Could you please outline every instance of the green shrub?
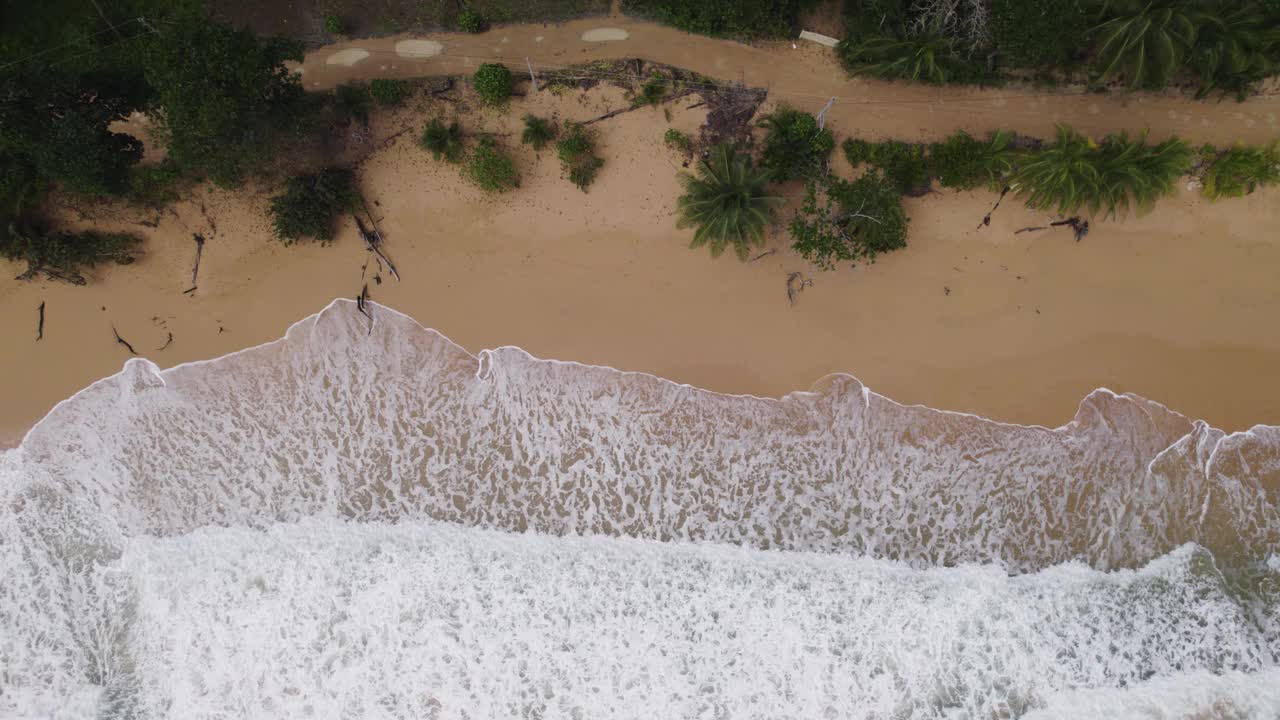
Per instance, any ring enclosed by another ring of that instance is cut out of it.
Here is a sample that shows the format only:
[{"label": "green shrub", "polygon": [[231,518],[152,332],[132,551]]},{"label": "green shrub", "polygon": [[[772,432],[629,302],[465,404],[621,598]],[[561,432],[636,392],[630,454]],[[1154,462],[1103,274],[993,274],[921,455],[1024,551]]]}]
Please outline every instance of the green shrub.
[{"label": "green shrub", "polygon": [[335,13],[328,13],[324,19],[324,26],[327,33],[335,35],[343,34],[345,29],[345,23],[342,17]]},{"label": "green shrub", "polygon": [[123,233],[104,233],[95,231],[71,232],[45,232],[35,223],[24,223],[21,227],[11,224],[0,236],[0,256],[16,262],[25,262],[27,267],[18,279],[32,279],[42,274],[47,278],[84,286],[87,282],[82,273],[83,268],[109,263],[130,265],[134,260],[134,251],[140,240],[135,236]]},{"label": "green shrub", "polygon": [[880,254],[905,247],[908,219],[901,203],[901,195],[896,185],[874,170],[849,183],[837,178],[827,186],[824,201],[820,203],[818,182],[808,182],[805,202],[788,227],[795,252],[825,269],[831,269],[841,262],[873,261]]},{"label": "green shrub", "polygon": [[505,66],[500,64],[487,63],[481,65],[474,74],[473,79],[475,90],[483,102],[492,105],[498,105],[506,102],[510,96],[513,83],[513,77],[509,69]]},{"label": "green shrub", "polygon": [[317,173],[295,176],[287,181],[285,192],[272,199],[270,209],[275,235],[288,245],[308,237],[325,242],[331,241],[333,234],[333,222],[336,216],[353,208],[357,198],[352,171],[342,168],[327,168]]},{"label": "green shrub", "polygon": [[557,154],[571,181],[582,190],[586,192],[589,185],[594,181],[596,174],[604,161],[595,155],[595,137],[584,125],[574,123],[557,143]]},{"label": "green shrub", "polygon": [[506,192],[519,186],[520,177],[510,156],[503,151],[492,137],[484,136],[478,140],[467,167],[467,176],[482,189],[488,192]]},{"label": "green shrub", "polygon": [[1217,155],[1202,174],[1203,193],[1213,199],[1225,197],[1239,197],[1253,192],[1259,187],[1280,182],[1280,140],[1266,146],[1251,146],[1237,145]]},{"label": "green shrub", "polygon": [[928,189],[931,179],[931,172],[925,146],[909,144],[898,141],[888,141],[881,143],[872,143],[848,138],[841,146],[851,166],[866,163],[881,171],[885,180],[898,190],[899,194],[914,195],[921,194]]},{"label": "green shrub", "polygon": [[460,162],[463,155],[463,136],[462,129],[456,121],[446,126],[439,118],[432,118],[427,124],[419,143],[421,147],[431,152],[436,160],[444,159],[452,163]]},{"label": "green shrub", "polygon": [[989,134],[986,140],[977,140],[964,131],[959,131],[942,142],[931,144],[929,152],[929,163],[933,173],[944,187],[959,189],[970,189],[984,185],[998,187],[1002,184],[1002,179],[1011,172],[1015,155],[1012,145],[1014,134],[1008,131],[996,131]]},{"label": "green shrub", "polygon": [[813,114],[783,106],[765,118],[760,124],[767,129],[760,164],[771,173],[772,179],[776,182],[811,176],[821,171],[835,144],[832,134],[829,130],[819,129]]},{"label": "green shrub", "polygon": [[401,104],[409,93],[409,86],[404,80],[380,78],[371,81],[369,85],[369,95],[381,106],[392,106]]},{"label": "green shrub", "polygon": [[1086,40],[1087,26],[1085,11],[1078,0],[995,0],[993,7],[993,23],[995,44],[1005,66],[1021,68],[1048,69],[1068,66],[1088,45]]},{"label": "green shrub", "polygon": [[677,150],[684,154],[689,154],[692,150],[692,142],[689,136],[682,132],[674,128],[669,128],[664,135],[664,142],[667,146]]},{"label": "green shrub", "polygon": [[372,100],[368,86],[354,84],[346,84],[338,86],[335,90],[334,108],[337,121],[341,124],[346,124],[356,120],[367,126],[372,108]]},{"label": "green shrub", "polygon": [[728,144],[722,143],[711,150],[707,159],[698,162],[695,174],[682,173],[680,178],[686,192],[678,200],[679,219],[677,227],[696,227],[690,247],[709,246],[712,257],[717,257],[731,245],[740,259],[746,260],[752,246],[763,244],[765,228],[772,222],[772,209],[784,203],[784,198],[769,195],[767,190],[770,174],[766,169],[753,167],[751,156],[737,152]]},{"label": "green shrub", "polygon": [[811,3],[803,0],[631,0],[627,4],[628,13],[651,18],[689,32],[705,35],[752,39],[759,38],[791,38],[797,28],[800,11]]},{"label": "green shrub", "polygon": [[636,105],[648,105],[655,106],[659,105],[666,96],[668,91],[668,81],[662,74],[655,72],[648,81],[641,86],[640,90],[635,99]]},{"label": "green shrub", "polygon": [[470,9],[464,9],[458,14],[457,18],[458,28],[467,33],[477,34],[482,32],[486,29],[487,25],[484,17],[478,13]]},{"label": "green shrub", "polygon": [[556,129],[550,121],[544,118],[537,117],[527,113],[524,117],[524,129],[521,137],[522,143],[530,145],[536,150],[541,150],[556,137]]},{"label": "green shrub", "polygon": [[152,207],[161,207],[178,199],[177,186],[182,181],[182,174],[176,163],[168,159],[160,163],[135,166],[130,174],[127,198],[135,204]]}]

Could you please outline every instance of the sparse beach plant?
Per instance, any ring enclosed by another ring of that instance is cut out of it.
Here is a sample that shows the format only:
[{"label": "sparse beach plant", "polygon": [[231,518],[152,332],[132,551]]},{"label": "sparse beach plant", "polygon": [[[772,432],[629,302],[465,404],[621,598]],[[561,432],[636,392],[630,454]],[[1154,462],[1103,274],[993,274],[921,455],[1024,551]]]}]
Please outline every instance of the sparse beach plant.
[{"label": "sparse beach plant", "polygon": [[292,244],[304,238],[311,238],[324,242],[330,241],[333,236],[333,223],[336,216],[353,208],[357,198],[352,171],[343,168],[327,168],[317,173],[295,176],[287,181],[285,192],[272,199],[270,209],[275,235],[287,244]]},{"label": "sparse beach plant", "polygon": [[641,87],[635,99],[636,105],[647,105],[658,106],[666,96],[669,88],[668,80],[661,73],[655,72]]},{"label": "sparse beach plant", "polygon": [[550,120],[526,113],[523,120],[525,126],[521,137],[522,143],[530,145],[536,150],[541,150],[556,137],[556,129]]},{"label": "sparse beach plant", "polygon": [[490,136],[483,136],[478,139],[467,166],[466,174],[479,187],[487,192],[506,192],[519,186],[520,178],[512,158],[500,147],[495,139]]},{"label": "sparse beach plant", "polygon": [[812,180],[807,183],[805,202],[788,226],[795,252],[825,269],[832,269],[841,262],[873,261],[880,254],[905,247],[908,222],[897,186],[877,171],[873,170],[851,182],[836,178],[824,185]]},{"label": "sparse beach plant", "polygon": [[372,97],[379,105],[386,106],[398,105],[403,102],[409,91],[408,85],[404,80],[380,78],[371,81],[369,85],[369,92]]},{"label": "sparse beach plant", "polygon": [[1202,173],[1203,193],[1210,198],[1239,197],[1254,192],[1257,188],[1267,185],[1280,183],[1280,140],[1265,146],[1247,146],[1239,144],[1216,155]]},{"label": "sparse beach plant", "polygon": [[459,124],[455,121],[446,125],[440,118],[432,118],[427,124],[419,142],[420,146],[432,153],[436,160],[444,159],[452,163],[460,162],[463,155],[463,133]]},{"label": "sparse beach plant", "polygon": [[718,257],[727,247],[732,247],[740,259],[746,259],[752,246],[763,244],[765,228],[772,222],[772,209],[782,204],[785,199],[769,194],[767,187],[771,176],[767,169],[754,166],[749,155],[737,152],[729,144],[719,144],[710,151],[708,158],[698,163],[694,174],[683,173],[680,178],[686,193],[678,199],[679,227],[692,227],[696,229],[690,247],[708,246],[713,257]]},{"label": "sparse beach plant", "polygon": [[760,124],[766,130],[760,164],[771,173],[772,179],[777,182],[812,176],[821,172],[835,144],[831,131],[819,128],[814,116],[804,111],[782,106],[762,120]]},{"label": "sparse beach plant", "polygon": [[492,63],[481,64],[473,76],[473,82],[475,90],[483,102],[490,105],[500,105],[506,102],[510,96],[513,83],[513,77],[509,69],[504,65]]},{"label": "sparse beach plant", "polygon": [[669,147],[675,149],[684,154],[689,154],[692,149],[692,141],[688,135],[674,128],[669,128],[664,134],[664,143]]},{"label": "sparse beach plant", "polygon": [[603,160],[595,155],[595,138],[593,133],[581,124],[573,124],[557,143],[557,154],[571,182],[585,192],[595,178],[597,172],[603,165]]}]

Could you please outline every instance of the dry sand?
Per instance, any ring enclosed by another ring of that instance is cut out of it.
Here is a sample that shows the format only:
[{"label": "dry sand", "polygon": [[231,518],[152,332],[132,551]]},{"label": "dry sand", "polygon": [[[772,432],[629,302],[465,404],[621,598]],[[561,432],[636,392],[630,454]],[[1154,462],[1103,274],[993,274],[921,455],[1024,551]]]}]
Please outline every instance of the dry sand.
[{"label": "dry sand", "polygon": [[[1098,386],[1139,393],[1230,430],[1280,419],[1280,298],[1275,289],[1280,256],[1280,191],[1210,204],[1185,188],[1145,216],[1100,224],[1079,244],[1066,231],[1013,234],[1014,229],[1051,219],[1007,199],[988,227],[977,228],[995,195],[946,191],[908,202],[911,246],[868,267],[819,273],[790,252],[781,226],[768,240],[777,253],[748,264],[687,249],[689,233],[673,226],[680,157],[660,144],[668,124],[660,110],[642,109],[597,124],[605,167],[587,195],[564,180],[552,150],[537,155],[508,136],[525,177],[519,191],[490,198],[460,179],[457,167],[436,162],[413,144],[417,129],[434,111],[414,104],[374,119],[374,138],[412,127],[361,165],[360,181],[404,280],[369,285],[373,299],[407,313],[473,351],[513,343],[537,355],[639,370],[719,391],[773,396],[808,387],[826,372],[850,372],[894,400],[1054,426],[1070,419],[1081,396]],[[348,219],[333,244],[284,247],[270,239],[266,191],[232,193],[202,186],[149,229],[136,221],[158,217],[141,211],[96,209],[82,224],[141,232],[146,255],[132,266],[99,269],[88,286],[0,280],[0,371],[6,379],[0,410],[0,438],[12,444],[55,403],[95,379],[116,372],[129,354],[113,340],[112,327],[161,367],[214,356],[276,338],[292,323],[338,297],[358,294],[366,255]],[[461,117],[466,128],[515,133],[524,112],[581,120],[628,103],[617,88],[601,87],[584,94],[542,92],[514,102],[507,114],[477,110]],[[934,106],[897,106],[898,136],[919,137],[954,127]],[[1272,98],[1240,105],[1176,102],[1188,114],[1264,113]],[[967,127],[996,123],[1025,131],[1042,129],[1041,117],[1027,114],[978,114]],[[674,103],[673,126],[692,132],[704,116],[688,97]],[[197,290],[188,296],[195,231],[207,236]],[[380,59],[376,55],[349,68],[312,57],[305,76],[357,70]],[[784,278],[801,270],[815,282],[789,307]],[[858,113],[828,120],[839,138],[865,128]],[[669,30],[627,24],[632,40],[598,45],[607,48]],[[537,29],[549,37],[581,36],[582,24]],[[45,338],[35,342],[36,307],[46,301]],[[1112,107],[1107,116],[1117,127],[1135,122],[1132,114]],[[0,261],[0,277],[13,277],[20,268]],[[866,128],[892,128],[872,115]],[[759,52],[730,42],[730,53]],[[941,93],[895,86],[895,92]]]}]

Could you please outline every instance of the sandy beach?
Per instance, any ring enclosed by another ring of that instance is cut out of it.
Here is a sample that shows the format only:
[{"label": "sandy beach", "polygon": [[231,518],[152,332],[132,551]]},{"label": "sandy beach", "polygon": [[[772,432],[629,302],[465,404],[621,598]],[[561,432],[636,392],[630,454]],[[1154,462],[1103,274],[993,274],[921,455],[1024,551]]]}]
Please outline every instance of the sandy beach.
[{"label": "sandy beach", "polygon": [[[277,339],[291,323],[368,284],[371,297],[437,329],[471,351],[515,344],[537,355],[642,371],[718,391],[773,396],[807,388],[827,372],[849,372],[891,399],[1051,427],[1070,420],[1080,399],[1096,386],[1137,393],[1231,431],[1280,418],[1280,332],[1276,271],[1280,262],[1280,190],[1210,204],[1185,184],[1148,214],[1100,223],[1078,244],[1067,231],[1013,232],[1053,219],[1008,198],[985,228],[979,223],[997,197],[993,193],[941,191],[906,202],[911,221],[909,247],[869,265],[821,273],[793,254],[781,223],[767,241],[776,252],[749,264],[686,248],[691,232],[674,227],[681,157],[660,143],[668,126],[692,132],[706,115],[693,96],[674,101],[670,123],[656,108],[631,111],[597,124],[604,167],[587,195],[564,179],[554,153],[519,145],[517,127],[525,112],[579,121],[630,104],[619,88],[600,86],[584,93],[530,93],[505,111],[473,110],[459,117],[466,130],[505,133],[524,178],[518,191],[488,197],[414,144],[425,119],[455,106],[422,98],[373,118],[370,143],[392,138],[358,166],[359,182],[403,279],[374,281],[352,221],[344,219],[334,244],[285,247],[272,238],[265,212],[272,189],[249,187],[233,193],[202,185],[163,213],[112,207],[85,208],[73,225],[133,231],[145,238],[142,257],[131,266],[95,269],[87,287],[10,280],[21,268],[0,261],[1,370],[8,379],[0,407],[0,441],[11,445],[58,401],[119,368],[129,356],[112,329],[163,368]],[[1176,132],[1192,142],[1262,141],[1275,137],[1280,102],[1274,94],[1241,104],[1144,97],[1013,97],[1033,91],[924,88],[847,80],[820,47],[748,47],[615,18],[562,25],[502,28],[478,37],[440,36],[442,54],[412,61],[395,54],[396,38],[352,44],[371,53],[351,66],[326,62],[342,45],[315,51],[304,65],[304,82],[317,90],[347,79],[466,72],[487,57],[525,57],[565,64],[606,57],[642,56],[771,89],[769,100],[817,110],[830,94],[841,97],[826,118],[836,136],[935,138],[961,127],[980,132],[997,126],[1045,136],[1059,120],[1093,133],[1150,127],[1154,137]],[[626,29],[628,40],[587,43],[581,34],[601,26]],[[814,282],[789,305],[784,284],[790,272],[802,272]],[[194,232],[207,237],[196,290],[190,294]],[[36,341],[37,306],[45,302],[44,339]]]}]

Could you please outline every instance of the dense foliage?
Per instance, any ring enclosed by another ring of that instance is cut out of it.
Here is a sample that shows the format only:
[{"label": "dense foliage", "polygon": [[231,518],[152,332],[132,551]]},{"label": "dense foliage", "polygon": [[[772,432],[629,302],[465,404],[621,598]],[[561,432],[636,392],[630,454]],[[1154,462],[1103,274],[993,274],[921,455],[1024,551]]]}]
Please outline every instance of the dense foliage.
[{"label": "dense foliage", "polygon": [[584,192],[594,180],[598,171],[603,165],[603,160],[595,154],[595,135],[581,124],[573,124],[556,144],[558,156],[571,182]]},{"label": "dense foliage", "polygon": [[773,180],[777,182],[812,176],[822,171],[835,143],[832,133],[826,129],[820,129],[813,115],[783,106],[762,120],[761,124],[766,130],[760,164],[769,171]]},{"label": "dense foliage", "polygon": [[12,261],[25,262],[28,267],[18,278],[28,279],[43,275],[48,278],[78,285],[87,284],[82,269],[102,264],[131,264],[134,260],[134,251],[139,242],[137,236],[121,233],[48,231],[36,224],[25,224],[21,226],[9,226],[0,237],[0,255]]},{"label": "dense foliage", "polygon": [[811,0],[628,0],[626,8],[629,13],[652,18],[692,33],[749,39],[764,38],[784,38],[793,36],[796,30],[800,11],[813,4]]},{"label": "dense foliage", "polygon": [[482,15],[470,9],[465,9],[460,11],[457,17],[458,28],[464,32],[475,34],[483,32],[487,27],[487,23]]},{"label": "dense foliage", "polygon": [[384,106],[392,106],[401,104],[409,93],[409,86],[404,80],[380,78],[372,80],[369,84],[369,93],[378,104]]},{"label": "dense foliage", "polygon": [[1125,133],[1109,136],[1100,144],[1068,127],[1059,125],[1055,141],[1025,159],[1012,174],[1011,184],[1029,206],[1041,209],[1052,209],[1064,215],[1073,214],[1085,207],[1093,214],[1112,216],[1134,207],[1141,211],[1149,208],[1157,198],[1172,191],[1177,178],[1188,170],[1192,153],[1186,143],[1175,138],[1153,145],[1148,145],[1143,137],[1132,138]]},{"label": "dense foliage", "polygon": [[763,243],[765,229],[772,220],[772,208],[783,203],[783,198],[769,195],[766,188],[771,175],[767,169],[754,167],[750,156],[737,152],[726,143],[712,149],[708,158],[697,163],[695,174],[681,174],[681,180],[686,193],[678,199],[679,227],[695,227],[691,247],[709,246],[712,256],[717,257],[731,245],[740,259],[746,259],[752,245]]},{"label": "dense foliage", "polygon": [[556,137],[556,128],[550,121],[527,113],[523,118],[524,128],[521,138],[522,143],[530,145],[536,150],[541,150]]},{"label": "dense foliage", "polygon": [[1237,145],[1219,153],[1214,153],[1212,158],[1203,173],[1202,178],[1204,194],[1213,199],[1243,196],[1265,185],[1280,183],[1280,141],[1276,141],[1267,146],[1249,146]]},{"label": "dense foliage", "polygon": [[466,168],[466,175],[482,189],[488,192],[506,192],[519,186],[520,178],[512,159],[497,143],[492,137],[484,136],[478,140]]},{"label": "dense foliage", "polygon": [[419,142],[420,146],[432,153],[436,160],[444,159],[452,163],[457,163],[461,161],[463,156],[463,133],[459,124],[455,121],[446,126],[440,118],[432,118],[425,127]]},{"label": "dense foliage", "polygon": [[993,131],[984,141],[974,138],[964,131],[959,131],[941,142],[931,144],[929,150],[929,164],[932,172],[942,186],[955,189],[970,189],[985,185],[992,187],[1000,187],[1005,177],[1012,171],[1016,153],[1012,146],[1014,135],[1007,131]]},{"label": "dense foliage", "polygon": [[865,163],[881,172],[885,181],[900,194],[919,195],[928,190],[932,176],[926,146],[895,141],[873,143],[847,138],[843,144],[842,149],[849,163],[854,166]]},{"label": "dense foliage", "polygon": [[473,79],[474,87],[481,100],[487,104],[496,105],[506,102],[510,96],[513,84],[513,77],[510,71],[505,65],[490,63],[481,65],[474,74]]},{"label": "dense foliage", "polygon": [[937,34],[918,35],[888,33],[869,36],[859,40],[844,38],[836,49],[848,72],[854,75],[866,75],[886,80],[902,80],[931,83],[937,85],[968,79],[973,73],[955,50],[953,39]]},{"label": "dense foliage", "polygon": [[300,45],[279,39],[260,39],[247,30],[237,30],[194,16],[171,25],[148,46],[146,77],[157,98],[150,110],[165,130],[169,156],[184,168],[208,175],[217,185],[236,185],[247,172],[264,166],[280,137],[297,133],[307,112],[306,98],[296,76],[282,64],[287,60],[302,61]]},{"label": "dense foliage", "polygon": [[1084,49],[1082,41],[1088,26],[1086,12],[1079,0],[993,0],[993,39],[1003,64],[1011,67],[1050,70],[1069,66],[1076,57],[1083,54]]},{"label": "dense foliage", "polygon": [[353,175],[350,170],[339,168],[327,168],[317,173],[297,176],[288,180],[284,193],[272,199],[270,209],[275,235],[289,245],[305,238],[311,238],[325,242],[332,240],[334,219],[341,213],[351,210],[357,199]]},{"label": "dense foliage", "polygon": [[872,261],[879,254],[905,247],[908,219],[902,207],[900,194],[895,186],[875,170],[851,182],[834,178],[821,189],[816,182],[808,182],[805,203],[789,225],[795,252],[825,269],[831,269],[841,262]]}]

